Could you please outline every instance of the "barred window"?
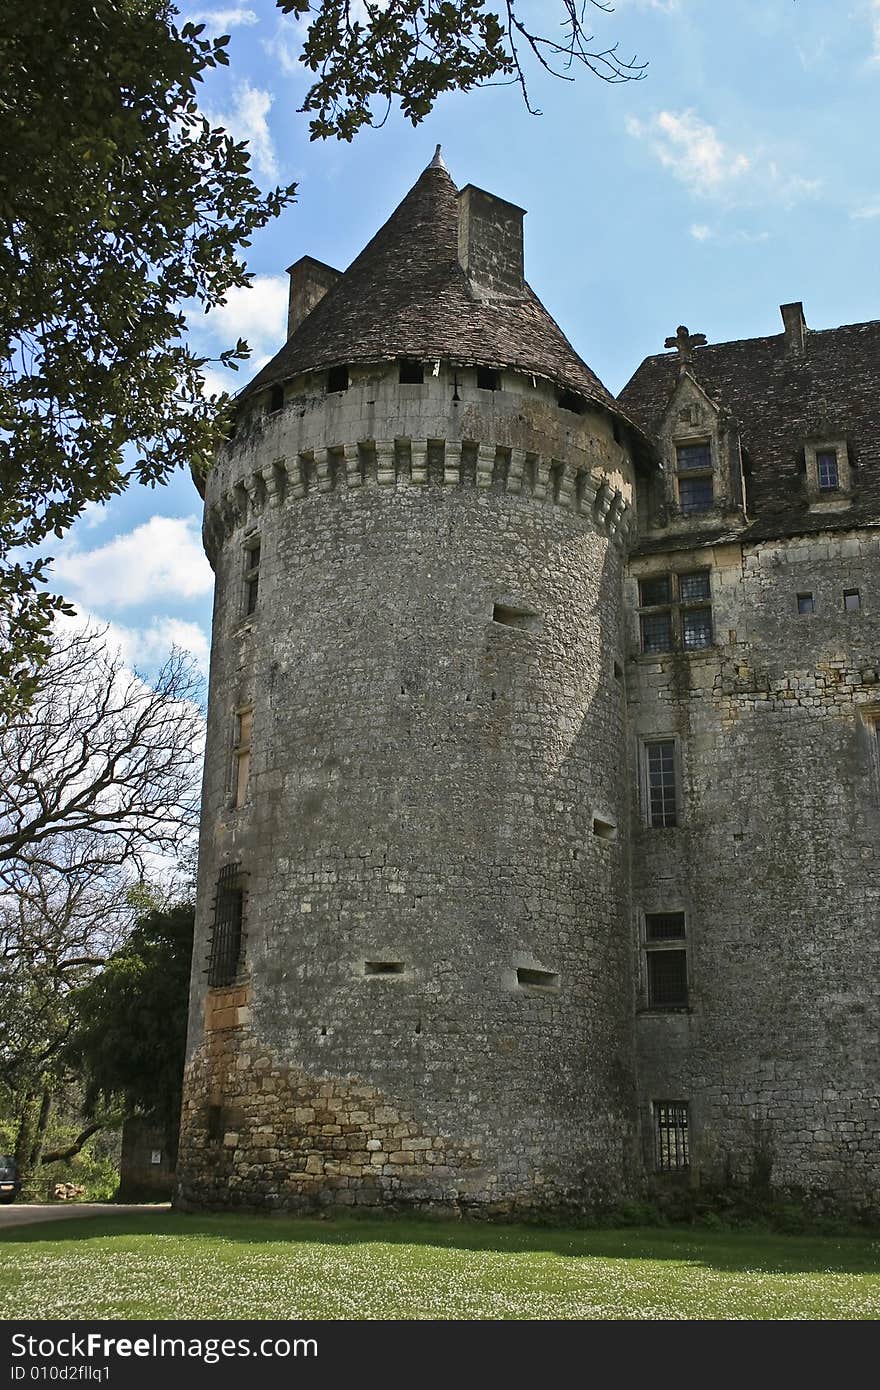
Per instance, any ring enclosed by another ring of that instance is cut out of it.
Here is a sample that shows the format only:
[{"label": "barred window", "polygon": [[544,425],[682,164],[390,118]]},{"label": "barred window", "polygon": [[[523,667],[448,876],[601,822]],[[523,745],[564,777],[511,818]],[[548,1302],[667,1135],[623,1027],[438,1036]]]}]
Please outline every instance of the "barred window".
[{"label": "barred window", "polygon": [[675,739],[665,739],[647,742],[644,746],[645,754],[647,802],[647,821],[651,828],[670,828],[678,824],[675,754]]},{"label": "barred window", "polygon": [[688,1103],[684,1101],[653,1101],[655,1158],[655,1168],[660,1171],[671,1171],[689,1168],[689,1126]]},{"label": "barred window", "polygon": [[210,987],[221,987],[234,983],[239,967],[242,947],[243,907],[244,892],[241,882],[241,863],[225,864],[218,877],[214,911],[214,919],[210,943],[208,970],[208,983]]}]

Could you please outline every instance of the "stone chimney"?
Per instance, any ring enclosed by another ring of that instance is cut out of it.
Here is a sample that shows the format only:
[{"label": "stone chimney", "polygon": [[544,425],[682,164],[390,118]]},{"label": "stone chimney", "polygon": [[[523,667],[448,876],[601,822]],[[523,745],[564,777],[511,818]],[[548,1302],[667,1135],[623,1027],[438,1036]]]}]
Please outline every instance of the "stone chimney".
[{"label": "stone chimney", "polygon": [[779,306],[784,325],[784,332],[786,348],[789,352],[802,355],[805,350],[806,325],[802,302],[795,302]]},{"label": "stone chimney", "polygon": [[458,194],[459,221],[458,226],[458,258],[474,290],[484,296],[521,296],[523,292],[523,243],[522,222],[524,210],[473,185],[467,185]]},{"label": "stone chimney", "polygon": [[290,278],[287,334],[289,338],[341,276],[342,272],[307,255],[291,265],[287,271]]}]

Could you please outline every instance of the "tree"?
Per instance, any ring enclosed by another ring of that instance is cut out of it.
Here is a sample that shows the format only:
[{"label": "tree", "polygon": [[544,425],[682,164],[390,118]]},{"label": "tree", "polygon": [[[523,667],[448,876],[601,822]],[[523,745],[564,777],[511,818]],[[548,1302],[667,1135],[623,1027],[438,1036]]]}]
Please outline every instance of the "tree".
[{"label": "tree", "polygon": [[[197,109],[196,90],[206,71],[226,62],[228,37],[205,39],[202,25],[175,26],[166,0],[54,0],[50,7],[28,0],[6,0],[0,39],[0,280],[0,617],[0,712],[32,694],[34,666],[48,651],[52,618],[64,601],[37,588],[47,577],[47,557],[22,558],[51,534],[62,535],[90,501],[105,501],[135,478],[154,486],[180,465],[206,465],[221,435],[224,415],[203,394],[202,359],[185,344],[184,302],[207,310],[250,279],[239,254],[254,233],[293,199],[294,185],[263,195],[250,178],[247,148],[207,122]],[[248,354],[241,341],[220,356],[229,365]]]},{"label": "tree", "polygon": [[145,901],[139,885],[190,850],[197,817],[201,760],[200,680],[186,657],[175,651],[151,685],[126,670],[98,630],[86,629],[55,637],[50,657],[41,669],[32,705],[0,729],[0,1085],[17,1119],[19,1160],[26,1171],[38,1165],[54,1094],[70,1066],[63,1052],[74,1023],[73,997],[121,944]]},{"label": "tree", "polygon": [[73,999],[77,1022],[65,1054],[86,1081],[85,1104],[87,1114],[103,1104],[122,1104],[126,1113],[149,1116],[163,1126],[173,1146],[177,1131],[181,1106],[194,919],[194,906],[187,902],[152,911],[139,919],[124,945]]},{"label": "tree", "polygon": [[350,141],[362,126],[375,124],[375,102],[385,109],[379,124],[384,122],[395,98],[414,127],[430,113],[439,94],[453,90],[465,91],[487,83],[508,82],[518,85],[528,110],[537,115],[528,93],[525,60],[532,58],[543,70],[568,81],[579,66],[610,84],[643,78],[646,64],[620,58],[617,44],[598,46],[584,24],[589,10],[610,11],[613,7],[600,0],[556,0],[555,9],[559,22],[556,33],[541,33],[526,20],[519,0],[504,0],[499,13],[483,0],[332,0],[276,0],[282,12],[313,16],[300,60],[319,78],[308,91],[301,110],[316,113],[310,124],[311,139],[334,137]]}]

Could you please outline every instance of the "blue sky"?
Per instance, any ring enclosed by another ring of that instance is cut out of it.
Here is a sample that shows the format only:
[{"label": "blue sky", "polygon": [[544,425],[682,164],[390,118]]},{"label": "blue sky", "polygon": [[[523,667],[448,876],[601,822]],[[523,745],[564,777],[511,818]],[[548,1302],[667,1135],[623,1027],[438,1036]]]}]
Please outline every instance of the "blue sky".
[{"label": "blue sky", "polygon": [[[236,292],[225,308],[193,325],[194,343],[214,353],[244,335],[253,349],[252,363],[230,380],[234,390],[282,344],[286,312],[286,266],[305,253],[344,269],[403,197],[440,144],[455,182],[477,184],[525,208],[526,277],[580,353],[614,393],[681,322],[715,342],[780,332],[779,303],[800,299],[813,329],[880,318],[880,145],[876,133],[880,86],[880,0],[617,0],[614,13],[593,12],[595,38],[649,62],[645,80],[612,87],[583,72],[570,84],[531,73],[530,94],[542,117],[528,115],[514,86],[445,97],[416,130],[393,112],[382,129],[363,131],[352,144],[310,144],[307,118],[297,112],[309,83],[297,61],[302,29],[267,0],[204,7],[179,1],[180,14],[232,35],[229,64],[204,85],[206,113],[250,144],[255,177],[265,187],[297,180],[298,202],[255,238],[248,263],[256,278],[253,290]],[[159,490],[134,489],[105,508],[93,508],[56,549],[55,584],[83,611],[111,623],[129,659],[149,670],[175,640],[206,662],[212,578],[199,543],[199,499],[187,476]],[[549,28],[561,13],[554,0],[536,0],[529,8]]]}]

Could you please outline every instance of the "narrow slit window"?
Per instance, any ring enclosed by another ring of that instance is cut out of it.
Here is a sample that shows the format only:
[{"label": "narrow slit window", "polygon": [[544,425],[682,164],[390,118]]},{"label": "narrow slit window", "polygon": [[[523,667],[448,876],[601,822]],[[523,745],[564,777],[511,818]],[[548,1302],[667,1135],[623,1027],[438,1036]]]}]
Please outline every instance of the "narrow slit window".
[{"label": "narrow slit window", "polygon": [[559,989],[559,977],[558,973],[537,969],[527,968],[516,968],[517,983],[522,986],[526,986],[534,988],[553,989]]},{"label": "narrow slit window", "polygon": [[282,410],[284,405],[284,387],[279,384],[272,387],[270,392],[268,409],[270,414],[276,413]]},{"label": "narrow slit window", "polygon": [[652,828],[670,828],[678,825],[677,786],[674,740],[657,740],[645,744],[648,824]]},{"label": "narrow slit window", "polygon": [[327,389],[328,393],[342,392],[348,389],[349,385],[349,371],[347,365],[332,367],[327,374]]},{"label": "narrow slit window", "polygon": [[250,771],[253,710],[250,708],[239,712],[235,715],[235,728],[233,776],[234,783],[233,790],[235,808],[241,808],[247,800]]},{"label": "narrow slit window", "polygon": [[494,369],[482,367],[477,367],[477,387],[481,389],[494,391],[500,389],[499,372]]},{"label": "narrow slit window", "polygon": [[400,961],[378,961],[370,960],[364,962],[364,974],[368,976],[399,976],[405,973],[405,964]]},{"label": "narrow slit window", "polygon": [[424,366],[422,362],[410,359],[404,359],[400,361],[399,374],[399,382],[402,384],[424,384]]},{"label": "narrow slit window", "polygon": [[687,1102],[663,1100],[653,1102],[654,1124],[655,1166],[658,1171],[673,1171],[689,1168],[689,1108]]},{"label": "narrow slit window", "polygon": [[241,885],[241,864],[235,863],[224,866],[218,877],[215,901],[213,926],[210,943],[208,970],[208,982],[210,987],[221,987],[233,983],[238,972],[241,957],[243,918],[243,889]]},{"label": "narrow slit window", "polygon": [[815,604],[813,595],[810,591],[797,594],[797,611],[799,615],[805,615],[814,613],[815,609]]},{"label": "narrow slit window", "polygon": [[257,608],[259,589],[259,576],[261,556],[261,544],[259,539],[254,539],[246,544],[244,555],[244,606],[245,616],[251,616]]},{"label": "narrow slit window", "polygon": [[857,589],[843,590],[844,611],[857,611],[861,609],[860,591]]},{"label": "narrow slit window", "polygon": [[534,611],[501,604],[493,605],[492,621],[501,625],[528,631],[534,631],[539,624],[539,617]]}]

